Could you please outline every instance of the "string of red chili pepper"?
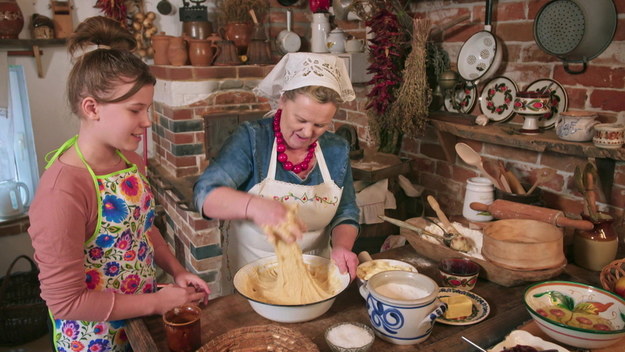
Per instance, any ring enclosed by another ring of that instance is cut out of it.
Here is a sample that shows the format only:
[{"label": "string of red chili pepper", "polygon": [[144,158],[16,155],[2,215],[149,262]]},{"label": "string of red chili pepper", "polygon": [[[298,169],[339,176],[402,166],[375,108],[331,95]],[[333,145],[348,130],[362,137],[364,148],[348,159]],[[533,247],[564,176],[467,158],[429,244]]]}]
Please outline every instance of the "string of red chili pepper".
[{"label": "string of red chili pepper", "polygon": [[368,19],[365,23],[371,30],[374,34],[374,38],[370,40],[370,64],[367,71],[373,74],[372,79],[367,83],[373,86],[367,95],[368,99],[366,109],[374,109],[376,115],[381,116],[385,114],[395,99],[394,91],[400,87],[403,80],[401,74],[404,64],[406,54],[405,43],[406,43],[405,32],[401,29],[396,15],[382,7],[375,15]]},{"label": "string of red chili pepper", "polygon": [[126,24],[127,16],[127,8],[124,0],[97,0],[97,1],[94,7],[101,9],[105,16],[116,20],[123,24]]}]

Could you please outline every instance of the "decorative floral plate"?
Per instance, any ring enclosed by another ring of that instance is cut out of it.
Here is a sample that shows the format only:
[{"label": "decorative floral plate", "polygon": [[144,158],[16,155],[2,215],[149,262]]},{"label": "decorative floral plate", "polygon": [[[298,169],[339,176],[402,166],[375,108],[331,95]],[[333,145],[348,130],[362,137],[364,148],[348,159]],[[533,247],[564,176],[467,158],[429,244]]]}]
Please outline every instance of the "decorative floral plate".
[{"label": "decorative floral plate", "polygon": [[446,287],[441,287],[439,291],[438,298],[459,295],[466,295],[473,303],[472,313],[470,316],[456,319],[447,319],[441,316],[436,319],[437,322],[449,325],[469,325],[477,323],[485,319],[490,312],[490,306],[482,297],[472,292],[454,288]]},{"label": "decorative floral plate", "polygon": [[488,352],[499,352],[506,348],[511,348],[517,345],[521,345],[530,346],[535,348],[540,351],[545,350],[555,350],[559,352],[568,352],[570,351],[560,346],[542,339],[533,335],[526,331],[520,330],[514,330],[501,342],[489,349]]},{"label": "decorative floral plate", "polygon": [[450,112],[463,113],[469,113],[473,108],[477,100],[477,86],[466,81],[465,83],[456,85],[457,86],[445,92],[445,96],[444,105],[446,110]]},{"label": "decorative floral plate", "polygon": [[539,79],[529,84],[525,91],[541,91],[543,92],[547,90],[550,92],[551,100],[551,112],[542,116],[538,122],[540,128],[548,129],[554,127],[560,113],[568,108],[568,96],[561,84],[554,80],[550,79]]},{"label": "decorative floral plate", "polygon": [[501,76],[492,79],[485,85],[480,96],[480,111],[492,121],[501,122],[505,121],[514,115],[513,106],[514,100],[518,89],[516,83],[508,78]]}]

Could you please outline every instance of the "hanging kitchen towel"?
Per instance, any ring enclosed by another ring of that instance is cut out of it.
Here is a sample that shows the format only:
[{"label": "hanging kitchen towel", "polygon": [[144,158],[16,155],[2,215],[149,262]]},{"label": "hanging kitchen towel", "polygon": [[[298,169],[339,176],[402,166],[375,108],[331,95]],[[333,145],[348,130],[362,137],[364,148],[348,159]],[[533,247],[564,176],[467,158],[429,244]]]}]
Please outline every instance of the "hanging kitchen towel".
[{"label": "hanging kitchen towel", "polygon": [[8,118],[9,87],[9,77],[8,56],[8,52],[3,50],[0,53],[0,118]]},{"label": "hanging kitchen towel", "polygon": [[374,224],[384,222],[377,216],[384,215],[384,209],[396,209],[396,201],[394,196],[388,189],[388,179],[383,179],[363,189],[355,195],[357,204],[360,209],[360,216],[359,223],[364,224]]}]

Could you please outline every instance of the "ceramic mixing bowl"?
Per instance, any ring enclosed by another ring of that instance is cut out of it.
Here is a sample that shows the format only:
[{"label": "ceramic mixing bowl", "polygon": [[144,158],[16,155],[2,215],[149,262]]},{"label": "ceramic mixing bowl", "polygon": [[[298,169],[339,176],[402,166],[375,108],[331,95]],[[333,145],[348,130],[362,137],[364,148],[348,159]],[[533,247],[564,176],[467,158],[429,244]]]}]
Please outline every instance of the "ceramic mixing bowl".
[{"label": "ceramic mixing bowl", "polygon": [[564,344],[580,348],[593,349],[603,348],[618,343],[625,335],[625,300],[610,292],[602,289],[581,283],[565,281],[549,281],[531,285],[525,292],[524,301],[526,308],[536,323],[543,332],[555,340]]},{"label": "ceramic mixing bowl", "polygon": [[349,284],[350,278],[348,273],[340,274],[338,267],[327,258],[311,255],[303,254],[304,263],[313,266],[330,266],[330,275],[337,277],[340,283],[332,296],[318,302],[294,305],[285,305],[273,304],[256,300],[250,297],[244,290],[244,284],[250,274],[254,273],[257,269],[266,270],[277,265],[277,257],[274,256],[262,258],[243,267],[235,274],[233,282],[236,291],[247,299],[253,309],[260,315],[270,320],[278,322],[291,323],[310,321],[324,314],[333,304],[337,295],[343,291]]}]

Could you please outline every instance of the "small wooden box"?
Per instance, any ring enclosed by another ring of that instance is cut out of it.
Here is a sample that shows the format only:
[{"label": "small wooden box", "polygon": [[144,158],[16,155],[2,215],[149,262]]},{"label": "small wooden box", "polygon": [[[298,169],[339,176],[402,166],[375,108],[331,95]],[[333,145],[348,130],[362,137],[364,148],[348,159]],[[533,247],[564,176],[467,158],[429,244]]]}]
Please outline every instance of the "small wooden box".
[{"label": "small wooden box", "polygon": [[51,1],[51,6],[53,14],[53,18],[55,38],[66,38],[70,36],[73,32],[73,26],[71,14],[71,4],[67,1]]}]

